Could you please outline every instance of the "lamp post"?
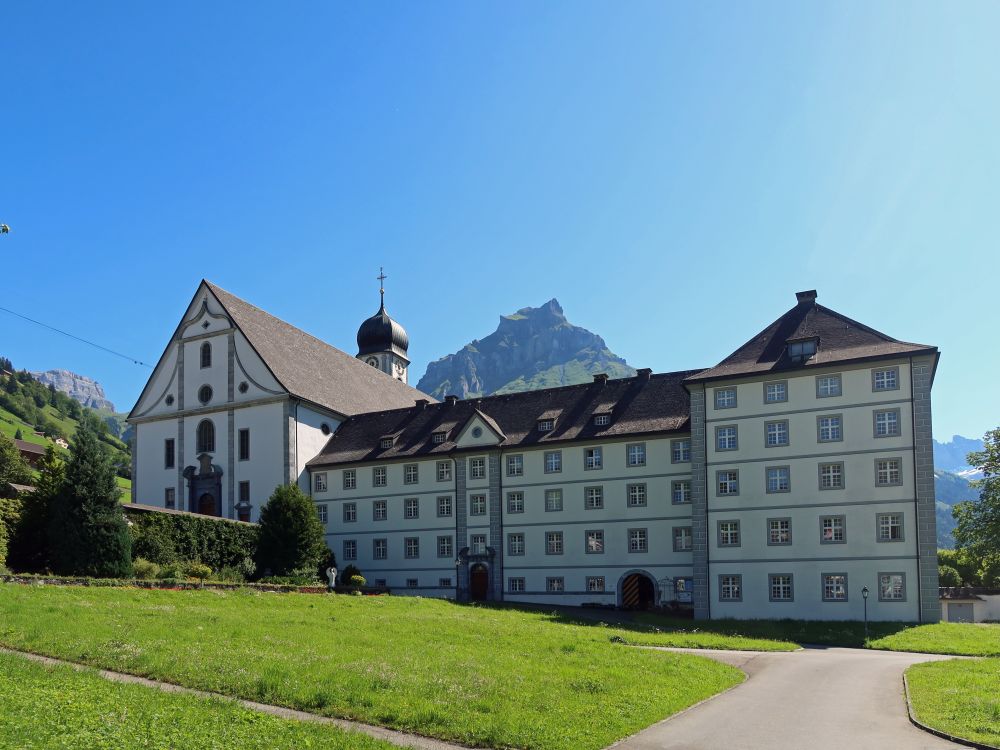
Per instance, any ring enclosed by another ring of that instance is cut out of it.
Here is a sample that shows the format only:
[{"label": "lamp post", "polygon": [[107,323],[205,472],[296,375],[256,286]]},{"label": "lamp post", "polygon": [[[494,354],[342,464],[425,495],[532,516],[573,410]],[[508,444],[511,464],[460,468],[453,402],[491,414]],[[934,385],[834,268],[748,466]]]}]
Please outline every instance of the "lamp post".
[{"label": "lamp post", "polygon": [[866,643],[869,637],[869,632],[867,612],[867,603],[869,594],[869,590],[867,586],[864,586],[861,591],[864,604],[864,634]]}]

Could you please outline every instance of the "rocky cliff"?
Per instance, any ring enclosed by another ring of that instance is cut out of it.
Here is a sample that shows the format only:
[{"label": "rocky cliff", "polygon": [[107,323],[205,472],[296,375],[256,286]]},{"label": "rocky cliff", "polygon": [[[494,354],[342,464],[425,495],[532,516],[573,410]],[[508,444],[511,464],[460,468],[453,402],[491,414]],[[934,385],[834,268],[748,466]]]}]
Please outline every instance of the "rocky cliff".
[{"label": "rocky cliff", "polygon": [[497,330],[482,340],[475,340],[457,352],[429,364],[426,372],[417,385],[418,389],[440,399],[451,393],[463,398],[500,393],[522,391],[588,382],[595,373],[607,373],[612,379],[635,375],[635,370],[622,358],[610,351],[601,337],[568,321],[558,301],[554,299],[537,308],[524,308],[511,315],[501,317]]},{"label": "rocky cliff", "polygon": [[55,389],[68,395],[85,406],[95,409],[104,409],[110,411],[115,411],[114,404],[108,400],[102,387],[98,382],[90,378],[65,370],[51,370],[44,372],[31,372],[33,378],[46,385],[52,385]]}]

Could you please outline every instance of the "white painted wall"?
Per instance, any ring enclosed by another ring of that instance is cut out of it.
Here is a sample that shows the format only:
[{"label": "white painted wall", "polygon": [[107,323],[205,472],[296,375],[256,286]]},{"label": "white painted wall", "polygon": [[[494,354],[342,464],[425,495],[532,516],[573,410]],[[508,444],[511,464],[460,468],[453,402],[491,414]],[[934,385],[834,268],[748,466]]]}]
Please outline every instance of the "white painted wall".
[{"label": "white painted wall", "polygon": [[296,421],[293,435],[295,462],[295,475],[301,488],[308,494],[310,490],[309,476],[306,467],[307,462],[319,454],[341,422],[339,418],[331,412],[325,411],[299,403],[296,407],[293,403],[292,414]]}]

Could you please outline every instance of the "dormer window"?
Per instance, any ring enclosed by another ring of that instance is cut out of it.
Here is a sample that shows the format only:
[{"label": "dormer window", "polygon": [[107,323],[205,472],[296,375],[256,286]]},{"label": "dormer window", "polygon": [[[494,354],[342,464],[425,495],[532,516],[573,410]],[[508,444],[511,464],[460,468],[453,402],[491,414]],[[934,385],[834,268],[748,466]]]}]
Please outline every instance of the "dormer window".
[{"label": "dormer window", "polygon": [[432,444],[441,444],[445,442],[446,438],[446,432],[442,431],[434,432],[432,436]]},{"label": "dormer window", "polygon": [[794,362],[803,362],[814,356],[817,350],[818,342],[817,338],[804,339],[806,340],[789,341],[787,344],[787,350],[789,358]]},{"label": "dormer window", "polygon": [[553,431],[554,427],[554,419],[540,419],[537,424],[537,428],[539,432],[548,432]]},{"label": "dormer window", "polygon": [[380,449],[388,449],[393,447],[394,441],[394,437],[384,437],[380,439]]},{"label": "dormer window", "polygon": [[610,414],[603,413],[605,414],[596,414],[593,418],[593,422],[595,426],[608,426],[611,422],[611,418]]}]

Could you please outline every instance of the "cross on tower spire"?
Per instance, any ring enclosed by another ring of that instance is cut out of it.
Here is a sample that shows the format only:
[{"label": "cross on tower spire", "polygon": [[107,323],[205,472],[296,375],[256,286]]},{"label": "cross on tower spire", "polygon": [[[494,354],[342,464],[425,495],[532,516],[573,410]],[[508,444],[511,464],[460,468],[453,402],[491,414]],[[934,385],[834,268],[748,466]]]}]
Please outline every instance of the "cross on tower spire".
[{"label": "cross on tower spire", "polygon": [[380,291],[381,303],[384,308],[384,280],[388,278],[384,273],[383,267],[380,266],[380,274],[377,278],[380,282]]}]

